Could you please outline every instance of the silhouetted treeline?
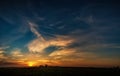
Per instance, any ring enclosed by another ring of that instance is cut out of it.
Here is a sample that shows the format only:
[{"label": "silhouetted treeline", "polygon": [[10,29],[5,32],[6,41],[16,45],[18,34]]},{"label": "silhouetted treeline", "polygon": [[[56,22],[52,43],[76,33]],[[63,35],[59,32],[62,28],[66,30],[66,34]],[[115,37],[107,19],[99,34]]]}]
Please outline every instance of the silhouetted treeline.
[{"label": "silhouetted treeline", "polygon": [[29,68],[31,67],[26,68],[28,67],[20,68],[0,68],[0,76],[120,76],[120,69],[119,67],[111,68],[101,68],[85,67],[59,67],[55,66],[57,67],[47,66],[42,66],[40,67],[33,67]]}]

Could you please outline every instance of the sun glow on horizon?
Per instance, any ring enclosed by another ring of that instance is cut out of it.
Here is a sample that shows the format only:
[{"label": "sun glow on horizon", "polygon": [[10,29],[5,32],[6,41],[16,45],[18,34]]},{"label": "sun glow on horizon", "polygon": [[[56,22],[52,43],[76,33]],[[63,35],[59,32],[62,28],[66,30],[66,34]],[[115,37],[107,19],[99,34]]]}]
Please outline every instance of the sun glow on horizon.
[{"label": "sun glow on horizon", "polygon": [[29,63],[28,61],[28,66],[31,67],[35,66],[35,62],[30,61]]}]

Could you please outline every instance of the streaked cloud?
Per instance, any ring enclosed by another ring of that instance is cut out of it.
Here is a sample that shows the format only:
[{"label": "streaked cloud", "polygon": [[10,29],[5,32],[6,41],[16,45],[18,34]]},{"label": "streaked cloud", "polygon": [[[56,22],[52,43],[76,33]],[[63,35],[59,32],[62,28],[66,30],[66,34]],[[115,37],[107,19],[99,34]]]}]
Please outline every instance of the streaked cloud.
[{"label": "streaked cloud", "polygon": [[28,48],[30,52],[41,52],[41,53],[45,51],[43,50],[49,46],[51,46],[51,45],[64,47],[71,43],[72,43],[73,40],[66,36],[64,36],[56,35],[56,37],[49,40],[45,40],[42,36],[37,30],[37,28],[34,28],[38,26],[39,25],[33,24],[29,22],[31,30],[37,37],[37,38],[32,41],[28,44]]},{"label": "streaked cloud", "polygon": [[11,52],[11,56],[15,58],[19,57],[23,57],[23,55],[20,49],[16,49]]},{"label": "streaked cloud", "polygon": [[86,23],[91,25],[96,21],[91,14],[90,16],[84,17],[76,17],[75,20],[82,21]]},{"label": "streaked cloud", "polygon": [[27,23],[30,25],[30,30],[38,37],[42,38],[43,39],[41,35],[41,34],[35,29],[39,27],[37,25],[30,22]]},{"label": "streaked cloud", "polygon": [[0,61],[6,59],[4,52],[4,50],[0,49]]},{"label": "streaked cloud", "polygon": [[49,42],[43,40],[42,41],[40,37],[40,39],[38,38],[32,41],[28,44],[28,48],[30,52],[41,52],[42,53],[45,48],[49,46]]},{"label": "streaked cloud", "polygon": [[[16,2],[9,5],[5,5],[4,8],[2,7],[0,14],[0,65],[12,66],[15,65],[19,66],[20,65],[28,65],[28,63],[33,62],[36,66],[44,64],[54,65],[67,66],[95,66],[120,65],[120,56],[119,52],[120,46],[120,35],[119,37],[120,32],[119,27],[120,21],[118,7],[116,7],[116,5],[97,3],[96,1],[95,3],[89,2],[79,2],[74,4],[73,2],[69,2],[65,1],[65,4],[61,5],[58,0],[58,5],[56,4],[57,0],[56,2],[52,2],[52,5],[43,1],[36,1],[31,1],[33,0],[29,1],[23,2],[23,4],[19,4],[19,2]],[[66,3],[68,3],[67,7]],[[70,6],[73,5],[72,7]]]}]

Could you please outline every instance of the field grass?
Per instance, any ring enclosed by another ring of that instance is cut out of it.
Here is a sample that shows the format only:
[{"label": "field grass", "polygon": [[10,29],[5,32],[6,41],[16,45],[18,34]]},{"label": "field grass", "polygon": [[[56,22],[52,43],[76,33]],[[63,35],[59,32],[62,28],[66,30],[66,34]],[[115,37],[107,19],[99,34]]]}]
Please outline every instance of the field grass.
[{"label": "field grass", "polygon": [[97,68],[81,67],[33,67],[29,68],[0,68],[0,76],[120,76],[120,69],[118,68]]}]

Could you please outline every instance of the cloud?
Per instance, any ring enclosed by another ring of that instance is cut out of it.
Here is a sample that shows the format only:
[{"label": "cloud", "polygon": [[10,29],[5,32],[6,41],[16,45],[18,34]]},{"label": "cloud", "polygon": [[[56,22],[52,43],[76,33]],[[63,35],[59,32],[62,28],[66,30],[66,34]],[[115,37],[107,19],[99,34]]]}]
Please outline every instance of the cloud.
[{"label": "cloud", "polygon": [[11,46],[2,46],[1,48],[0,46],[0,51],[2,49],[6,49],[10,47]]},{"label": "cloud", "polygon": [[74,55],[76,51],[75,50],[67,49],[62,49],[64,50],[58,50],[53,52],[48,56],[56,57],[60,57],[58,56],[62,57],[66,56],[70,56]]},{"label": "cloud", "polygon": [[56,26],[62,23],[62,21],[58,21],[54,23],[49,25],[50,26]]},{"label": "cloud", "polygon": [[38,37],[42,38],[41,34],[35,29],[39,27],[35,24],[30,22],[27,23],[30,25],[30,30]]},{"label": "cloud", "polygon": [[66,25],[62,25],[57,28],[59,29],[64,29]]},{"label": "cloud", "polygon": [[6,50],[4,50],[8,47],[4,47],[0,48],[0,61],[5,61],[3,60],[7,61],[5,60],[9,58],[7,54],[6,55]]},{"label": "cloud", "polygon": [[50,40],[41,40],[41,38],[38,38],[32,41],[28,44],[28,48],[30,52],[37,52],[42,53],[43,52],[44,54],[44,49],[50,46],[57,46],[64,47],[71,43],[72,43],[73,40],[70,39],[64,36],[55,36],[57,37]]},{"label": "cloud", "polygon": [[49,46],[49,42],[41,40],[41,37],[40,39],[38,38],[32,41],[28,44],[28,49],[29,51],[34,53],[35,52],[43,53],[44,51],[43,50],[47,47]]},{"label": "cloud", "polygon": [[[119,29],[117,29],[119,24],[118,18],[114,18],[112,17],[114,13],[106,10],[106,5],[104,10],[102,4],[89,4],[76,9],[72,8],[66,8],[47,10],[50,8],[49,7],[39,10],[39,8],[36,8],[36,4],[35,2],[35,6],[31,2],[27,4],[22,6],[22,7],[27,6],[23,10],[20,5],[20,7],[15,7],[15,10],[11,9],[11,10],[10,14],[2,12],[0,13],[4,13],[0,15],[1,19],[5,21],[5,23],[9,23],[8,24],[1,27],[5,28],[5,32],[3,28],[0,32],[3,32],[3,34],[0,41],[1,45],[6,44],[4,43],[9,43],[13,46],[7,47],[0,47],[0,61],[1,61],[5,60],[3,64],[10,63],[21,63],[26,64],[30,61],[36,62],[38,66],[40,64],[45,64],[45,63],[53,65],[55,64],[58,65],[79,65],[83,64],[87,65],[88,63],[93,64],[96,62],[101,62],[96,64],[102,64],[102,62],[106,60],[106,63],[110,61],[111,61],[110,57],[102,57],[104,56],[99,54],[102,53],[106,53],[100,49],[104,49],[108,51],[109,50],[104,48],[117,48],[119,51],[119,40],[114,39],[116,34],[117,36],[119,33]],[[30,39],[29,36],[31,36],[31,32],[37,37],[35,38],[29,42],[25,48],[24,47],[15,49],[14,46],[14,44],[16,46],[20,44],[25,41]],[[27,37],[26,40],[22,39],[23,36]],[[14,41],[18,41],[20,43],[14,43]],[[117,40],[117,43],[112,43]],[[101,8],[95,8],[99,6]],[[19,41],[20,37],[22,41]],[[117,33],[114,31],[118,30]],[[119,39],[120,38],[116,36],[116,38],[118,38]],[[16,8],[20,8],[21,9],[16,9]],[[119,61],[119,55],[117,58],[118,58]],[[109,54],[111,53],[105,52]],[[10,48],[13,47],[14,49]],[[110,10],[112,9],[107,9]],[[108,14],[111,13],[113,14]],[[106,17],[109,16],[108,18]]]},{"label": "cloud", "polygon": [[28,48],[30,52],[35,52],[44,53],[44,49],[52,45],[55,46],[59,46],[64,47],[68,45],[70,42],[71,44],[73,40],[71,40],[68,36],[64,36],[56,35],[55,38],[49,39],[50,40],[45,40],[43,36],[42,38],[42,36],[37,30],[38,25],[34,24],[30,22],[28,22],[30,26],[31,31],[38,37],[32,41],[28,44]]},{"label": "cloud", "polygon": [[66,46],[74,41],[75,40],[69,37],[70,36],[65,36],[57,35],[56,38],[51,39],[50,42],[51,45],[60,46]]},{"label": "cloud", "polygon": [[[74,48],[64,48],[66,49],[58,50],[57,50],[53,52],[50,54],[49,53],[49,58],[52,58],[50,59],[59,63],[56,65],[69,66],[93,66],[96,61],[97,61],[101,62],[99,60],[103,61],[101,60],[103,60],[100,56],[95,54],[96,53],[85,51],[78,51],[78,49]],[[102,64],[103,63],[98,63],[96,64],[97,66]]]},{"label": "cloud", "polygon": [[26,58],[25,57],[25,55],[19,51],[16,50],[11,52],[11,53],[6,55],[6,52],[4,50],[0,50],[0,67],[21,67],[22,66],[23,68],[24,64],[25,63],[21,63],[22,59]]},{"label": "cloud", "polygon": [[81,17],[76,17],[75,20],[82,21],[86,23],[91,25],[96,21],[93,16],[94,15],[89,15],[91,16]]},{"label": "cloud", "polygon": [[[60,60],[58,59],[63,60],[74,60],[72,61],[76,60],[80,60],[79,59],[81,60],[85,60],[89,58],[90,59],[98,58],[97,57],[97,55],[91,52],[82,51],[78,51],[78,49],[74,48],[65,48],[63,49],[57,50],[53,52],[50,54],[48,55],[51,57],[53,57],[53,59],[56,59]],[[79,50],[80,50],[80,49],[79,48]]]},{"label": "cloud", "polygon": [[19,57],[23,57],[23,54],[20,49],[16,49],[11,52],[11,56],[15,58]]},{"label": "cloud", "polygon": [[[28,27],[26,23],[26,19],[23,19],[21,16],[14,19],[18,19],[20,21],[14,20],[12,21],[16,23],[12,24],[7,23],[7,21],[2,23],[2,25],[5,25],[0,28],[2,29],[3,28],[5,29],[0,31],[4,34],[1,36],[0,42],[2,46],[3,45],[7,46],[15,41],[20,39],[25,36],[28,31]],[[8,19],[8,20],[12,20],[12,17],[11,17],[9,18]],[[8,30],[8,28],[9,28],[9,29]],[[6,30],[7,30],[7,31],[6,32]]]},{"label": "cloud", "polygon": [[[21,64],[16,62],[12,62],[4,61],[0,61],[0,67],[21,67]],[[23,66],[22,65],[22,67],[23,67]]]},{"label": "cloud", "polygon": [[[31,31],[37,36],[37,38],[28,43],[28,49],[31,54],[32,52],[34,57],[36,54],[38,62],[38,63],[40,62],[44,63],[44,61],[49,64],[57,63],[55,64],[59,65],[63,65],[63,63],[70,65],[74,64],[75,65],[88,65],[89,62],[91,66],[92,64],[93,66],[94,62],[93,60],[97,61],[99,60],[104,61],[104,58],[107,58],[109,60],[110,58],[105,57],[101,57],[101,55],[100,55],[95,52],[93,52],[93,50],[97,50],[97,48],[105,48],[113,46],[113,45],[105,43],[104,40],[104,36],[101,35],[101,32],[104,32],[107,28],[108,31],[110,28],[108,30],[107,26],[106,29],[104,27],[98,28],[100,26],[91,26],[91,31],[86,33],[86,30],[84,29],[78,29],[73,31],[72,30],[70,34],[66,35],[53,35],[56,36],[52,38],[47,40],[43,38],[41,34],[40,33],[37,29],[38,25],[34,23],[32,23]],[[95,22],[95,21],[92,15],[90,16],[85,18],[86,22],[89,24],[91,24]],[[53,51],[47,54],[47,53],[46,49],[50,47],[51,46],[58,46],[61,48],[56,49]],[[102,63],[97,63],[97,65],[102,65]],[[37,56],[37,55],[41,55],[42,56]],[[100,30],[105,29],[102,31]],[[40,58],[42,59],[39,59]],[[106,63],[107,65],[107,62]]]},{"label": "cloud", "polygon": [[6,59],[5,55],[5,51],[1,49],[0,50],[0,61]]}]

